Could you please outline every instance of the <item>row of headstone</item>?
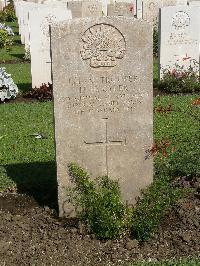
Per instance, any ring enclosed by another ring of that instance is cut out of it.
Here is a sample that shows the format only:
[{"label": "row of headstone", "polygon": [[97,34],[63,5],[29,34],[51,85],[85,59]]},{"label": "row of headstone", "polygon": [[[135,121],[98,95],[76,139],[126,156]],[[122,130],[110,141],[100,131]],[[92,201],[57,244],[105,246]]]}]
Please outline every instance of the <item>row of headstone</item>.
[{"label": "row of headstone", "polygon": [[[95,1],[74,1],[68,2],[64,1],[45,1],[43,0],[38,3],[23,1],[15,1],[15,7],[19,25],[19,31],[21,35],[21,42],[25,44],[25,48],[28,52],[30,49],[31,59],[32,87],[40,87],[44,83],[52,83],[51,74],[50,44],[50,40],[48,30],[49,24],[50,24],[56,21],[64,20],[81,17],[97,17],[102,16],[102,3]],[[107,12],[109,16],[114,16],[139,17],[144,17],[151,22],[153,22],[154,16],[150,17],[151,12],[145,15],[144,14],[144,6],[143,2],[139,0],[135,0],[133,3],[125,2],[116,2],[107,6]],[[173,4],[181,2],[183,5],[183,0],[166,1],[162,0],[162,5]],[[151,7],[155,6],[156,0],[153,6],[151,2],[146,1],[144,5],[148,6],[151,10],[158,10]]]},{"label": "row of headstone", "polygon": [[[32,77],[37,77],[37,81],[33,79],[33,85],[39,80],[44,82],[44,76],[50,79],[44,72],[52,73],[53,83],[55,127],[58,192],[60,216],[74,216],[74,210],[66,198],[66,187],[71,185],[67,167],[70,162],[75,162],[86,169],[93,177],[103,176],[107,175],[119,181],[122,193],[123,201],[128,204],[135,204],[136,198],[140,195],[140,191],[151,183],[153,178],[153,166],[152,159],[149,153],[153,140],[152,130],[153,126],[152,89],[152,26],[147,22],[133,18],[126,11],[127,17],[122,17],[120,7],[117,11],[120,15],[113,17],[104,17],[71,19],[72,15],[67,6],[54,7],[49,5],[29,3],[30,5],[18,2],[15,6],[17,11],[22,39],[26,45],[30,45],[31,57]],[[52,25],[49,32],[48,24]],[[83,8],[86,3],[80,3]],[[73,3],[74,7],[79,3]],[[52,72],[50,67],[52,61]]]},{"label": "row of headstone", "polygon": [[159,56],[160,76],[161,79],[165,73],[175,71],[180,73],[186,71],[190,70],[198,74],[199,74],[200,56],[200,49],[199,51],[200,43],[200,1],[196,1],[195,7],[192,1],[189,6],[165,7],[160,10],[159,37]]},{"label": "row of headstone", "polygon": [[[40,87],[44,83],[52,83],[51,74],[50,44],[49,30],[49,26],[52,22],[81,17],[98,17],[103,15],[102,10],[102,3],[95,1],[75,1],[71,2],[61,1],[44,1],[44,0],[39,3],[23,1],[15,1],[15,8],[18,19],[19,29],[22,44],[25,44],[25,48],[28,52],[30,49],[31,61],[32,87]],[[117,16],[125,16],[136,17],[137,15],[134,3],[122,2],[108,5],[107,11],[110,16],[114,15]]]},{"label": "row of headstone", "polygon": [[143,1],[143,19],[147,20],[153,24],[153,26],[157,26],[158,25],[159,9],[163,7],[172,6],[187,5],[187,1],[189,0],[147,0]]},{"label": "row of headstone", "polygon": [[[128,204],[135,204],[136,197],[140,195],[141,189],[147,187],[152,181],[153,172],[151,150],[153,137],[152,130],[153,119],[152,104],[152,24],[143,20],[139,20],[128,17],[100,17],[96,18],[79,19],[51,25],[51,43],[54,104],[55,130],[59,205],[60,216],[74,216],[74,210],[67,199],[66,188],[72,185],[67,167],[69,163],[75,162],[86,169],[91,176],[95,177],[107,175],[119,181],[124,202]],[[163,7],[160,12],[161,52],[166,64],[176,61],[186,62],[190,59],[199,62],[199,46],[200,40],[199,35],[200,9],[197,2],[195,8],[192,2],[188,6],[179,2],[178,6]]]},{"label": "row of headstone", "polygon": [[[120,15],[113,17],[99,16],[95,18],[83,18],[86,7],[84,2],[78,3],[74,2],[57,5],[53,4],[31,4],[30,9],[25,7],[25,3],[15,3],[20,25],[20,31],[24,38],[25,45],[29,39],[32,61],[32,68],[42,69],[53,75],[53,82],[56,151],[59,205],[60,216],[74,216],[74,210],[67,199],[66,187],[71,186],[71,181],[67,167],[69,163],[74,162],[85,168],[92,177],[103,176],[107,175],[119,181],[123,199],[128,204],[134,204],[142,189],[146,187],[153,181],[153,166],[151,154],[151,150],[153,139],[153,127],[152,82],[153,78],[152,69],[152,24],[145,21],[129,17],[135,15],[135,10],[131,4],[124,3],[123,6],[127,7],[131,12],[122,17],[122,8],[118,8],[108,7],[108,12],[115,12]],[[199,14],[196,7],[183,6],[167,7],[161,10],[161,34],[166,34],[166,38],[162,37],[166,44],[171,45],[169,53],[170,57],[178,47],[196,45],[196,33],[199,27],[195,27]],[[166,12],[165,20],[162,21],[163,12]],[[80,19],[72,19],[73,15]],[[44,72],[40,78],[44,79]],[[49,69],[52,62],[52,71]],[[173,8],[174,14],[170,13]],[[164,26],[166,31],[162,31]]]}]

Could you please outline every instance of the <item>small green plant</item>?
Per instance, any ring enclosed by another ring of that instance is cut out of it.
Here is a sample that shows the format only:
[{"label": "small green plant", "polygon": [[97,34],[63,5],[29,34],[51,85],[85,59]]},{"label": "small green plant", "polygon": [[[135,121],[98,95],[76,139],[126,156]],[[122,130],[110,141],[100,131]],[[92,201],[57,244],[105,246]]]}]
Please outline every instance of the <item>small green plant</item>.
[{"label": "small green plant", "polygon": [[12,38],[6,30],[0,29],[0,49],[5,47],[5,48],[9,49],[9,47],[13,44],[13,40]]},{"label": "small green plant", "polygon": [[30,63],[31,59],[30,48],[26,48],[25,51],[24,57],[23,57],[25,61],[29,61]]},{"label": "small green plant", "polygon": [[175,64],[171,71],[171,69],[164,69],[163,72],[163,76],[161,80],[158,84],[159,88],[160,89],[167,92],[176,93],[187,93],[192,92],[192,93],[200,91],[200,85],[198,72],[199,68],[199,63],[194,60],[188,59],[190,60],[189,65],[189,66],[186,70],[183,65],[178,65],[180,64],[176,63]]},{"label": "small green plant", "polygon": [[150,187],[143,191],[142,198],[138,202],[135,208],[133,213],[132,224],[132,235],[136,238],[141,241],[147,240],[151,235],[158,227],[162,219],[166,213],[177,201],[179,199],[183,196],[185,191],[183,188],[175,187],[172,185],[170,177],[166,175],[159,175],[154,181]]},{"label": "small green plant", "polygon": [[155,27],[154,26],[153,33],[153,54],[156,58],[158,55],[158,29]]},{"label": "small green plant", "polygon": [[74,188],[70,191],[69,196],[69,200],[76,206],[78,211],[78,215],[87,225],[90,232],[95,234],[97,238],[102,239],[111,239],[119,237],[125,233],[129,226],[130,210],[122,204],[120,190],[118,182],[112,180],[107,176],[100,177],[96,180],[92,180],[85,170],[81,168],[77,165],[72,162],[69,166],[69,173],[71,177],[74,184]]},{"label": "small green plant", "polygon": [[16,20],[15,10],[14,9],[14,5],[12,3],[8,4],[1,12],[0,10],[0,21],[3,22],[12,22]]}]

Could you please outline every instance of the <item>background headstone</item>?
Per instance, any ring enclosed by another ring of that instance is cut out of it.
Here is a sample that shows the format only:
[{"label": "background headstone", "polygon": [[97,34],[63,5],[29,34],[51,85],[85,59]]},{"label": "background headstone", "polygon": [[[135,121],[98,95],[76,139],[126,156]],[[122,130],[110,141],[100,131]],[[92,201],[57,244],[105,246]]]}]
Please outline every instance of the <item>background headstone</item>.
[{"label": "background headstone", "polygon": [[167,69],[171,70],[176,69],[175,65],[184,67],[182,69],[188,69],[189,65],[194,66],[196,61],[196,66],[198,66],[193,69],[197,72],[199,72],[199,49],[200,33],[199,29],[200,25],[200,8],[196,7],[188,6],[178,6],[174,7],[165,7],[160,10],[160,30],[159,28],[160,36],[160,78],[162,78],[164,70]]},{"label": "background headstone", "polygon": [[143,17],[143,1],[141,0],[136,0],[136,16],[138,19],[142,19]]},{"label": "background headstone", "polygon": [[49,25],[55,22],[66,20],[72,18],[71,13],[67,8],[63,6],[55,7],[49,7],[45,5],[39,9],[35,10],[31,10],[29,13],[30,40],[31,67],[32,83],[32,87],[40,87],[44,83],[48,84],[48,82],[52,84],[51,75],[51,69],[50,46]]},{"label": "background headstone", "polygon": [[70,11],[71,9],[72,14],[72,18],[90,17],[95,17],[102,16],[102,5],[100,2],[94,1],[71,1],[70,3],[69,1],[67,6]]},{"label": "background headstone", "polygon": [[21,19],[24,39],[25,49],[30,49],[30,37],[29,20],[29,12],[33,9],[41,7],[43,7],[39,4],[37,4],[33,2],[27,2],[24,6],[23,4],[22,11],[22,21]]},{"label": "background headstone", "polygon": [[200,6],[200,0],[196,1],[192,0],[194,1],[190,1],[189,4],[191,6]]},{"label": "background headstone", "polygon": [[170,6],[183,5],[187,5],[187,0],[147,0],[143,1],[143,19],[148,21],[154,26],[158,25],[159,9],[163,7]]},{"label": "background headstone", "polygon": [[152,183],[152,159],[146,157],[147,151],[152,145],[152,126],[153,122],[152,103],[152,34],[151,25],[145,21],[124,17],[101,17],[97,18],[76,19],[52,27],[51,37],[54,97],[55,133],[56,143],[56,154],[60,216],[70,216],[73,210],[66,202],[66,187],[71,185],[67,167],[70,162],[75,162],[86,169],[93,177],[108,175],[112,178],[119,180],[122,192],[123,200],[131,204],[135,204],[135,197],[140,196],[140,190]]},{"label": "background headstone", "polygon": [[108,16],[125,16],[132,17],[136,16],[136,5],[132,4],[134,3],[122,2],[116,2],[112,4],[109,4],[108,7]]}]

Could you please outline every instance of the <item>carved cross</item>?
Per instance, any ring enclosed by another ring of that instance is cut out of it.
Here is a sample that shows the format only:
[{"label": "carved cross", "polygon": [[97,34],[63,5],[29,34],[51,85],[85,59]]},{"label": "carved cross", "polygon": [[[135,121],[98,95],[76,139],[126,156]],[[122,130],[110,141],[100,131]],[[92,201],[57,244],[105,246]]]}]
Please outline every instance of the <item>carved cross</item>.
[{"label": "carved cross", "polygon": [[86,145],[99,146],[105,146],[105,150],[106,164],[106,168],[107,174],[108,176],[108,146],[115,146],[124,145],[128,144],[126,142],[126,138],[123,139],[125,140],[109,140],[108,137],[108,118],[103,118],[103,119],[105,122],[105,129],[106,133],[105,135],[106,137],[104,141],[88,142],[84,141],[84,142]]}]

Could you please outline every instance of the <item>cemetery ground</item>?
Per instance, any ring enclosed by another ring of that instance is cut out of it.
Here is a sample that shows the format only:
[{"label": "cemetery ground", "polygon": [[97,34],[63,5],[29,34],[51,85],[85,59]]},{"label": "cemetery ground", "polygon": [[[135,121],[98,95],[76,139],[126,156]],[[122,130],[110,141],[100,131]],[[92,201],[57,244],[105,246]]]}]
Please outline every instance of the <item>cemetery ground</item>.
[{"label": "cemetery ground", "polygon": [[[138,205],[136,213],[138,218],[136,225],[145,230],[141,234],[154,228],[151,237],[144,241],[137,241],[134,236],[128,235],[122,238],[114,240],[97,240],[95,236],[88,233],[84,226],[76,220],[65,220],[57,218],[57,193],[54,136],[53,121],[53,105],[51,101],[43,102],[28,100],[21,95],[31,88],[30,64],[24,60],[24,47],[20,44],[19,35],[16,34],[14,46],[10,51],[0,50],[0,66],[5,66],[8,73],[11,73],[21,92],[19,98],[0,105],[0,227],[0,265],[139,265],[200,265],[198,258],[200,250],[200,158],[199,131],[200,119],[199,94],[171,95],[162,95],[158,92],[154,98],[154,139],[155,143],[150,152],[149,156],[154,156],[154,184],[146,193],[143,201]],[[157,79],[156,61],[155,59],[154,72],[154,79]],[[17,26],[15,22],[11,24],[17,34]],[[140,262],[150,260],[158,262]]]}]

